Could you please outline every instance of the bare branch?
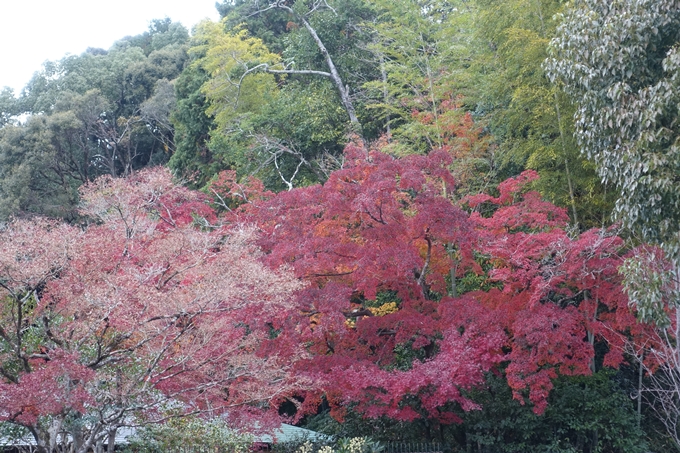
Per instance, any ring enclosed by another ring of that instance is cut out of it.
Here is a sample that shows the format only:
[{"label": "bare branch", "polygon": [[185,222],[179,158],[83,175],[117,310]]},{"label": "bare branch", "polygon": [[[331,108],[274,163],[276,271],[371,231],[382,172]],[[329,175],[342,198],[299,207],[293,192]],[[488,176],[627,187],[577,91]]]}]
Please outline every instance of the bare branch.
[{"label": "bare branch", "polygon": [[426,294],[425,283],[425,276],[429,266],[431,255],[432,243],[428,231],[426,231],[425,238],[427,245],[427,249],[426,258],[424,264],[417,281],[418,285],[422,288],[424,294]]},{"label": "bare branch", "polygon": [[[305,28],[309,33],[317,46],[324,59],[329,70],[328,73],[320,71],[311,71],[305,72],[308,74],[320,75],[330,77],[339,93],[342,104],[349,117],[351,125],[363,141],[363,130],[360,122],[358,118],[349,92],[349,88],[343,81],[338,71],[332,58],[314,27],[310,23],[306,18],[321,8],[329,9],[337,14],[333,8],[324,0],[315,0],[310,9],[305,15],[300,15],[292,8],[286,4],[285,0],[277,0],[270,2],[268,6],[253,13],[253,15],[260,14],[273,9],[281,9],[293,15]],[[296,71],[294,72],[279,72],[286,74],[305,74],[299,70],[282,70],[285,71]]]}]

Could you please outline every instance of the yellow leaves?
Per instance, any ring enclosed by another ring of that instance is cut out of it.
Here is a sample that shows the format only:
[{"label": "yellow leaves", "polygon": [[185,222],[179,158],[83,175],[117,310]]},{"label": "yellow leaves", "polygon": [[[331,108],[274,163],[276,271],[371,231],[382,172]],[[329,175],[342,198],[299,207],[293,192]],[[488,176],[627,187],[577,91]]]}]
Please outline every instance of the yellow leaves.
[{"label": "yellow leaves", "polygon": [[[356,325],[357,319],[363,319],[369,316],[366,312],[367,309],[373,316],[379,317],[395,313],[400,310],[396,302],[387,302],[379,306],[366,307],[364,308],[360,305],[349,315],[350,317],[345,320],[345,326],[349,329],[355,329]],[[351,316],[356,313],[357,316]]]},{"label": "yellow leaves", "polygon": [[276,64],[280,59],[278,55],[271,53],[259,38],[249,37],[247,31],[243,28],[238,28],[231,32],[225,32],[224,23],[204,22],[199,30],[199,38],[205,39],[207,46],[205,57],[201,60],[201,64],[211,75],[216,75],[222,72],[229,72],[238,67],[249,64],[260,63]]},{"label": "yellow leaves", "polygon": [[414,208],[410,208],[408,209],[403,209],[402,211],[405,217],[411,218],[415,217],[418,213],[418,211]]},{"label": "yellow leaves", "polygon": [[399,309],[396,302],[388,302],[378,307],[368,307],[368,310],[375,316],[383,316],[397,312]]}]

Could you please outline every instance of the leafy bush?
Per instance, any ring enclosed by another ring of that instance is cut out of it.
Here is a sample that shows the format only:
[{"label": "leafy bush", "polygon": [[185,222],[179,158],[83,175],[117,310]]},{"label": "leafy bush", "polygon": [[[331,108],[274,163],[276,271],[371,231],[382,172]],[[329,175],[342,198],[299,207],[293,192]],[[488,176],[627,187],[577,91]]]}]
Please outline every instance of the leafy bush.
[{"label": "leafy bush", "polygon": [[245,453],[250,451],[253,441],[252,436],[238,433],[230,429],[222,419],[205,420],[195,417],[185,417],[183,418],[174,418],[163,424],[148,425],[137,431],[136,436],[130,440],[127,450],[131,452],[146,453],[163,453],[173,451],[227,451],[235,453]]},{"label": "leafy bush", "polygon": [[377,442],[372,441],[369,437],[355,437],[353,438],[347,438],[339,439],[333,446],[327,445],[319,447],[315,447],[311,442],[306,442],[297,449],[296,453],[378,453],[382,452],[384,448]]}]

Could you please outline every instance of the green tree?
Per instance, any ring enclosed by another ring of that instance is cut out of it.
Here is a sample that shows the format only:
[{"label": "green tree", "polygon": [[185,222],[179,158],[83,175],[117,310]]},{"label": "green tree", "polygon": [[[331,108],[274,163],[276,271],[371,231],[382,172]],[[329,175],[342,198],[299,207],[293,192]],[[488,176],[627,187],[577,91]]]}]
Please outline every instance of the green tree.
[{"label": "green tree", "polygon": [[[250,0],[235,0],[220,3],[217,7],[224,18],[220,25],[203,25],[193,39],[191,52],[194,62],[188,70],[195,83],[178,85],[178,111],[173,117],[177,133],[177,150],[170,163],[173,168],[196,179],[198,185],[203,186],[210,178],[223,169],[237,169],[240,175],[257,174],[269,187],[277,190],[324,180],[330,171],[342,165],[342,151],[349,135],[356,135],[361,140],[375,138],[382,132],[383,122],[367,109],[363,83],[379,76],[378,66],[366,44],[370,37],[361,24],[374,18],[375,14],[372,4],[364,0],[330,1],[261,2]],[[200,91],[195,90],[199,79],[203,80]],[[239,40],[243,49],[237,51]],[[249,53],[242,53],[250,45]],[[196,113],[201,108],[206,114]]]},{"label": "green tree", "polygon": [[217,418],[207,420],[194,416],[170,418],[165,424],[149,424],[136,431],[135,436],[130,440],[126,451],[145,453],[161,453],[169,451],[227,451],[235,453],[245,453],[251,450],[252,436],[241,434],[231,429],[224,420]]},{"label": "green tree", "polygon": [[513,399],[510,388],[502,377],[491,374],[487,376],[486,387],[472,391],[473,398],[481,405],[481,410],[461,413],[463,424],[450,428],[457,442],[473,451],[506,453],[535,452],[611,452],[623,453],[648,451],[632,404],[626,393],[616,381],[614,372],[604,370],[589,376],[562,376],[556,382],[545,414],[539,416],[533,413],[530,408]]},{"label": "green tree", "polygon": [[252,0],[223,0],[222,3],[216,3],[216,7],[221,17],[224,21],[227,29],[235,29],[243,25],[248,31],[249,35],[261,39],[270,50],[275,53],[280,54],[285,50],[286,44],[285,39],[291,29],[290,15],[284,11],[271,11],[267,14],[257,14],[253,15],[254,5]]},{"label": "green tree", "polygon": [[362,137],[364,133],[362,123],[358,115],[353,92],[359,84],[349,83],[350,79],[365,75],[364,71],[358,71],[357,65],[361,60],[357,44],[362,32],[355,26],[362,20],[372,15],[371,10],[363,0],[356,0],[337,2],[329,2],[325,0],[299,0],[290,4],[282,1],[272,2],[261,8],[258,2],[252,2],[254,14],[265,14],[272,10],[278,10],[287,13],[291,19],[290,26],[292,31],[288,40],[289,44],[284,51],[285,65],[283,69],[262,68],[266,71],[277,74],[309,75],[327,78],[335,88],[340,102],[347,114],[352,131]]},{"label": "green tree", "polygon": [[664,244],[673,257],[680,255],[680,152],[677,142],[680,130],[676,120],[680,98],[680,57],[678,50],[680,27],[680,11],[673,0],[643,0],[632,2],[610,2],[602,0],[578,0],[565,14],[557,35],[551,44],[551,56],[545,63],[552,80],[562,85],[575,102],[576,136],[582,152],[594,161],[602,179],[616,186],[618,193],[615,213],[625,224],[641,234],[643,239]]},{"label": "green tree", "polygon": [[6,87],[0,91],[0,128],[11,122],[13,117],[15,117],[19,113],[19,109],[18,100],[15,98],[13,89]]},{"label": "green tree", "polygon": [[[228,29],[228,20],[219,24],[205,23],[198,27],[190,53],[195,60],[178,83],[178,111],[173,117],[178,133],[177,151],[170,162],[171,167],[197,179],[197,184],[201,186],[222,169],[235,167],[241,175],[256,174],[271,188],[282,189],[325,179],[330,171],[340,165],[348,124],[347,112],[338,98],[337,90],[326,76],[319,77],[320,71],[287,69],[280,56],[269,51],[261,39],[250,35],[245,28]],[[319,49],[298,43],[309,51],[315,56]]]},{"label": "green tree", "polygon": [[124,37],[118,41],[117,45],[127,45],[134,47],[141,48],[145,55],[149,56],[154,51],[160,50],[169,46],[186,44],[189,40],[189,32],[180,22],[173,22],[169,17],[162,19],[155,19],[151,21],[148,30],[139,35]]},{"label": "green tree", "polygon": [[73,219],[75,215],[75,207],[77,199],[77,187],[86,181],[80,177],[82,169],[79,165],[79,158],[85,150],[81,148],[77,135],[82,123],[71,113],[63,113],[50,116],[37,116],[29,118],[26,124],[21,126],[8,125],[0,130],[0,218],[4,219],[19,213],[31,213]]},{"label": "green tree", "polygon": [[0,158],[3,162],[3,182],[0,191],[2,217],[25,212],[53,215],[73,219],[77,197],[76,187],[102,174],[124,175],[142,167],[166,162],[173,149],[173,129],[168,117],[176,104],[171,81],[179,76],[187,59],[187,45],[188,33],[182,25],[166,20],[152,22],[149,31],[135,37],[124,38],[108,50],[90,48],[80,55],[67,56],[57,61],[48,61],[30,81],[17,100],[7,90],[0,95],[1,125],[7,124],[13,117],[23,114],[29,118],[26,124],[7,125],[0,138]]},{"label": "green tree", "polygon": [[472,60],[462,84],[463,91],[469,95],[468,102],[478,116],[485,119],[498,145],[497,160],[499,174],[503,179],[525,169],[536,169],[541,176],[535,187],[552,202],[569,208],[572,221],[584,227],[601,226],[608,221],[612,197],[600,183],[592,164],[579,154],[579,148],[573,137],[573,105],[557,86],[551,85],[542,67],[550,40],[555,34],[558,23],[553,17],[564,8],[564,2],[556,0],[476,0],[474,15],[475,28]]},{"label": "green tree", "polygon": [[241,174],[255,174],[265,182],[268,187],[278,190],[325,180],[333,169],[341,165],[341,152],[346,142],[346,113],[334,100],[333,87],[323,81],[312,80],[307,83],[299,81],[290,81],[269,100],[258,113],[243,116],[235,133],[224,135],[213,134],[212,144],[214,154],[233,164]]},{"label": "green tree", "polygon": [[214,120],[205,113],[209,104],[200,88],[210,79],[208,73],[197,64],[189,64],[177,79],[174,85],[176,101],[176,105],[170,115],[170,120],[174,130],[174,139],[175,149],[167,164],[176,174],[181,175],[194,187],[203,187],[213,175],[218,173],[221,167],[214,168],[215,161],[208,145],[210,138],[210,131],[215,128]]},{"label": "green tree", "polygon": [[[276,82],[273,75],[262,72],[250,73],[257,67],[263,65],[276,65],[280,60],[279,56],[270,52],[260,39],[248,36],[245,30],[230,31],[225,32],[223,23],[204,22],[199,25],[197,33],[198,39],[206,41],[205,56],[196,62],[211,76],[203,85],[202,90],[209,102],[206,113],[214,117],[218,128],[227,128],[238,117],[248,113],[257,113],[276,89]],[[203,51],[199,48],[193,52]]]}]

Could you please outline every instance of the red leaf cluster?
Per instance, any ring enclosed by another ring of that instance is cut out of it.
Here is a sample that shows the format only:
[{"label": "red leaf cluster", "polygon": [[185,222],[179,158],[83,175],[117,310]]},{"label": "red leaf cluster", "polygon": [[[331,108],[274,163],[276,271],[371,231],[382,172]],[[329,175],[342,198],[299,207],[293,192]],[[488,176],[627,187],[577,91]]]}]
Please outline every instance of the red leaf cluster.
[{"label": "red leaf cluster", "polygon": [[605,366],[617,367],[623,362],[623,342],[641,335],[648,327],[639,324],[624,295],[618,270],[625,252],[623,240],[612,230],[592,229],[572,238],[565,230],[568,219],[565,211],[541,200],[536,192],[522,193],[527,183],[538,177],[532,172],[525,173],[500,185],[498,198],[485,195],[472,197],[467,201],[473,208],[485,203],[495,206],[494,214],[484,217],[474,211],[470,217],[477,222],[480,235],[479,250],[491,259],[494,265],[488,276],[502,288],[474,295],[491,308],[502,313],[503,327],[508,333],[507,378],[516,398],[524,402],[525,390],[537,413],[544,412],[553,379],[559,375],[588,374],[594,370],[594,343],[603,341],[609,348],[603,359]]},{"label": "red leaf cluster", "polygon": [[84,413],[87,406],[94,402],[92,396],[87,390],[87,386],[91,384],[95,373],[90,369],[79,363],[77,354],[69,353],[63,350],[53,350],[51,354],[50,360],[32,360],[32,372],[25,374],[18,383],[0,382],[0,420],[9,420],[27,426],[37,425],[39,417],[49,414],[58,414],[73,411]]},{"label": "red leaf cluster", "polygon": [[[426,417],[448,423],[456,421],[455,408],[474,409],[476,404],[465,396],[464,390],[483,383],[483,372],[503,367],[516,398],[532,402],[537,413],[544,411],[553,380],[559,374],[589,374],[593,368],[596,341],[610,345],[603,363],[617,367],[623,359],[620,347],[625,335],[636,335],[635,318],[628,308],[618,273],[623,243],[613,232],[594,230],[572,238],[564,231],[569,218],[564,210],[542,200],[538,194],[527,190],[528,184],[539,176],[530,171],[499,185],[497,198],[483,193],[463,201],[473,211],[469,214],[446,197],[445,186],[453,187],[450,154],[443,151],[397,159],[375,150],[369,154],[350,145],[346,151],[346,165],[324,184],[293,190],[247,206],[231,219],[255,223],[261,232],[259,242],[269,266],[289,265],[298,277],[313,284],[298,294],[298,311],[309,319],[299,330],[310,356],[297,370],[316,382],[340,419],[348,402],[371,418],[384,415],[403,420]],[[492,288],[451,297],[451,281],[468,273],[485,275]],[[320,396],[307,393],[309,406],[314,406]],[[479,257],[491,264],[489,269],[483,272]]]}]

